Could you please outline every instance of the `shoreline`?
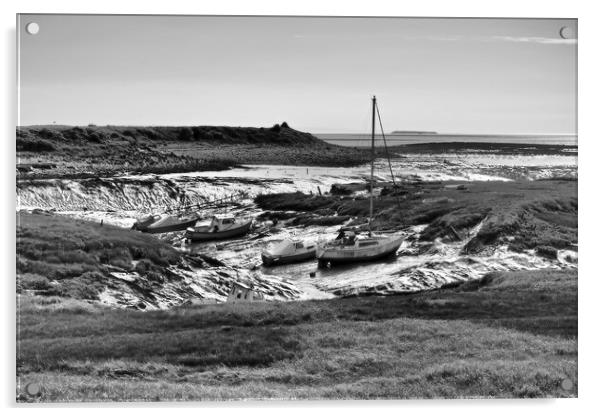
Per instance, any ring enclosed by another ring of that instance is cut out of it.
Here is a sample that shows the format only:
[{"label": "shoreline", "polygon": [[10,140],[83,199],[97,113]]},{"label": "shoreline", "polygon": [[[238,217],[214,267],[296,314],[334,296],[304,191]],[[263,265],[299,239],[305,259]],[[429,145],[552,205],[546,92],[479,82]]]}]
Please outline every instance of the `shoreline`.
[{"label": "shoreline", "polygon": [[[56,160],[57,155],[36,155],[36,162],[31,162],[32,156],[18,154],[17,172],[16,181],[39,179],[73,179],[106,178],[123,176],[153,174],[157,175],[168,174],[229,170],[247,165],[285,165],[315,167],[356,167],[369,163],[369,148],[351,148],[335,147],[299,149],[278,146],[220,145],[194,147],[179,147],[175,149],[166,146],[157,153],[169,153],[176,156],[189,159],[171,165],[119,166],[108,168],[104,166],[81,166],[61,160]],[[576,157],[578,153],[578,146],[550,145],[531,145],[488,143],[436,143],[414,144],[375,148],[376,157],[384,158],[388,155],[395,157],[407,157],[413,155],[475,155],[488,154],[496,156],[557,156]]]},{"label": "shoreline", "polygon": [[[312,166],[321,167],[351,167],[369,163],[371,156],[370,149],[358,146],[343,146],[329,143],[310,134],[294,130],[284,123],[269,128],[215,127],[208,126],[194,127],[160,127],[152,128],[107,126],[103,127],[38,126],[17,128],[17,161],[16,172],[17,180],[28,179],[69,179],[122,176],[128,174],[160,174],[231,169],[244,164]],[[468,154],[491,153],[497,155],[525,156],[540,155],[577,155],[578,146],[564,145],[470,142],[458,141],[442,143],[420,143],[388,146],[388,152],[407,154],[442,154],[451,153]],[[378,158],[386,156],[385,147],[379,145],[375,151]]]}]

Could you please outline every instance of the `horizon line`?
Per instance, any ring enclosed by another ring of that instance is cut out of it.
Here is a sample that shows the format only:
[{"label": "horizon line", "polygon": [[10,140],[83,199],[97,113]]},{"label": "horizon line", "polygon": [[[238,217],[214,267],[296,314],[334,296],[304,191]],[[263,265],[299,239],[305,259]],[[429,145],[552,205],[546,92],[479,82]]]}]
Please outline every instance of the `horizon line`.
[{"label": "horizon line", "polygon": [[[275,123],[270,126],[254,126],[232,125],[202,124],[106,124],[96,124],[92,123],[86,124],[60,124],[38,124],[16,125],[16,128],[49,127],[79,127],[83,128],[96,127],[144,127],[148,128],[159,127],[171,127],[175,128],[192,127],[221,127],[244,128],[270,128],[277,124],[280,125],[283,123]],[[566,133],[540,133],[527,132],[507,133],[482,133],[452,132],[439,132],[428,130],[406,130],[411,133],[397,133],[389,132],[384,134],[391,136],[487,136],[578,136],[578,132]],[[370,136],[370,132],[314,132],[310,130],[300,130],[294,127],[289,128],[314,135],[365,135]],[[344,139],[347,140],[362,140],[360,139]],[[381,136],[381,134],[376,134],[376,136]],[[291,124],[285,121],[289,126]]]}]

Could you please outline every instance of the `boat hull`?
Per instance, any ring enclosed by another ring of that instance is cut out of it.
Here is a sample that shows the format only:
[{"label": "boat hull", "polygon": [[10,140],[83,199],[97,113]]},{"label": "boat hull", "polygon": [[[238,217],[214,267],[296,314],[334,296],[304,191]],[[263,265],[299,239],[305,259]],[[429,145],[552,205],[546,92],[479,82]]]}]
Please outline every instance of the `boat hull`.
[{"label": "boat hull", "polygon": [[279,255],[274,256],[267,253],[262,253],[262,261],[265,266],[275,266],[279,265],[296,263],[314,259],[316,256],[316,251],[314,250],[308,252],[296,254],[288,255]]},{"label": "boat hull", "polygon": [[361,262],[367,262],[382,259],[395,254],[403,242],[403,238],[400,237],[378,247],[371,247],[364,250],[358,250],[352,247],[348,249],[325,248],[318,253],[319,265],[325,265],[329,263],[332,265]]},{"label": "boat hull", "polygon": [[226,239],[237,237],[245,234],[249,231],[251,226],[251,221],[241,226],[223,231],[212,232],[206,231],[200,231],[188,230],[185,235],[185,238],[195,242],[202,241],[206,241]]},{"label": "boat hull", "polygon": [[140,231],[145,230],[151,225],[155,222],[157,221],[157,219],[152,217],[150,217],[141,219],[135,222],[133,226],[132,225],[132,230],[138,230]]},{"label": "boat hull", "polygon": [[198,220],[198,218],[194,218],[180,223],[175,224],[171,224],[163,226],[152,227],[152,224],[146,227],[142,227],[138,226],[137,229],[142,232],[153,234],[181,231],[185,230],[189,227],[194,225]]}]

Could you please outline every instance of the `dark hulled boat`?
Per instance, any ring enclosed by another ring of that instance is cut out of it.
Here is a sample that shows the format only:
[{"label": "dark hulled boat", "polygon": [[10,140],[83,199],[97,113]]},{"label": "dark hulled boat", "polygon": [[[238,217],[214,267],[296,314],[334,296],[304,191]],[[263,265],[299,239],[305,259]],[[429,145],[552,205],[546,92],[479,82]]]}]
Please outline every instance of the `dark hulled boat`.
[{"label": "dark hulled boat", "polygon": [[139,231],[149,233],[162,233],[182,231],[195,224],[199,219],[197,214],[187,216],[179,217],[168,215],[164,216],[156,215],[143,218],[137,221],[132,228]]},{"label": "dark hulled boat", "polygon": [[193,242],[227,239],[245,235],[250,229],[253,221],[252,218],[237,219],[233,217],[220,217],[214,216],[212,219],[210,224],[192,227],[186,229],[185,238]]}]

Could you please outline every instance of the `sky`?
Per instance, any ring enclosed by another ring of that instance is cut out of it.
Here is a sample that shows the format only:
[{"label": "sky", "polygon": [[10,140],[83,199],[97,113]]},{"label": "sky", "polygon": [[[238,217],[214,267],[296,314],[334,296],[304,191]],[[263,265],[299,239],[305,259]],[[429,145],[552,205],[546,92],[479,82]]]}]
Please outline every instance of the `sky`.
[{"label": "sky", "polygon": [[[49,124],[88,125],[201,125],[268,126],[285,121],[293,128],[314,133],[358,133],[370,130],[370,97],[376,94],[385,130],[423,130],[443,133],[492,134],[576,134],[577,78],[577,23],[576,19],[490,19],[358,18],[163,16],[21,15],[18,20],[19,125]],[[36,35],[28,34],[24,28],[32,21],[40,26]],[[559,33],[565,27],[565,38]]]}]

